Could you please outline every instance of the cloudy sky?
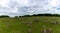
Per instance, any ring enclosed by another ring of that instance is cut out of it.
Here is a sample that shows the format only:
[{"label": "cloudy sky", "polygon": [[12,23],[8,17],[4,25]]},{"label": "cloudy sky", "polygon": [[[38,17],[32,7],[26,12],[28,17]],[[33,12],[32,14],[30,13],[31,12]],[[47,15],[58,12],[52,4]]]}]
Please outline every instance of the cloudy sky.
[{"label": "cloudy sky", "polygon": [[23,15],[30,14],[28,15],[36,14],[47,13],[56,14],[60,14],[60,0],[0,0],[0,15],[4,15],[15,16]]}]

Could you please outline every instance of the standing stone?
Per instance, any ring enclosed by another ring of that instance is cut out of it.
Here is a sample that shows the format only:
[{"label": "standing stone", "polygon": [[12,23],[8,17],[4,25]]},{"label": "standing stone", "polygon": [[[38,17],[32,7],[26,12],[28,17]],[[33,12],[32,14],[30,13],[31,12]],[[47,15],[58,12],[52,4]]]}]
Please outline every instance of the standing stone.
[{"label": "standing stone", "polygon": [[54,22],[50,22],[50,24],[57,24]]},{"label": "standing stone", "polygon": [[32,25],[32,22],[28,22],[28,24]]},{"label": "standing stone", "polygon": [[52,33],[52,28],[48,28],[47,31],[47,33]]},{"label": "standing stone", "polygon": [[39,21],[36,17],[34,20],[34,22],[38,22]]},{"label": "standing stone", "polygon": [[58,24],[58,21],[56,21],[56,24]]},{"label": "standing stone", "polygon": [[42,28],[47,28],[44,26],[42,26]]},{"label": "standing stone", "polygon": [[23,24],[32,24],[32,22],[23,22]]},{"label": "standing stone", "polygon": [[42,20],[46,23],[48,21],[46,20]]},{"label": "standing stone", "polygon": [[48,33],[46,31],[46,27],[44,26],[42,26],[42,30],[41,33]]},{"label": "standing stone", "polygon": [[49,22],[52,24],[58,24],[58,21],[54,22]]},{"label": "standing stone", "polygon": [[42,29],[42,33],[47,33],[46,29]]}]

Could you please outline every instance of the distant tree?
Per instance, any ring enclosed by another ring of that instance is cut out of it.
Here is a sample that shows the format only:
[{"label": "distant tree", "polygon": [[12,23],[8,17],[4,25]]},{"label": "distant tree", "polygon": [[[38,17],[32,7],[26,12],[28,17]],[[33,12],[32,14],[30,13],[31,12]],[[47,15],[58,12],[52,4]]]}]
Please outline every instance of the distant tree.
[{"label": "distant tree", "polygon": [[26,17],[37,16],[51,16],[60,17],[60,15],[58,14],[51,14],[48,13],[44,14],[36,14],[30,15],[18,16],[21,17]]},{"label": "distant tree", "polygon": [[20,19],[22,16],[19,16]]},{"label": "distant tree", "polygon": [[15,18],[20,18],[17,16],[15,16]]},{"label": "distant tree", "polygon": [[1,15],[0,18],[4,18],[9,17],[11,16],[5,15]]},{"label": "distant tree", "polygon": [[33,14],[32,16],[37,16],[37,14]]},{"label": "distant tree", "polygon": [[24,17],[31,17],[33,15],[23,15],[25,16],[21,16]]}]

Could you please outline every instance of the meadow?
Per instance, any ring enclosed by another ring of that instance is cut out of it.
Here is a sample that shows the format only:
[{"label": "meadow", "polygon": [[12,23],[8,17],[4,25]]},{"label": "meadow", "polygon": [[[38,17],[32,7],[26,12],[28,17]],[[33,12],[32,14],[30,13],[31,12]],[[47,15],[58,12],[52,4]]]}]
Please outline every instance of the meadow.
[{"label": "meadow", "polygon": [[[52,28],[53,32],[54,33],[60,33],[60,21],[60,17],[54,17],[42,16],[34,16],[30,17],[26,17],[16,18],[0,18],[0,33],[28,33],[28,30],[31,29],[32,31],[32,33],[41,33],[42,27],[42,26],[46,26],[46,29],[51,28]],[[27,27],[30,25],[28,24],[23,24],[26,22],[32,22],[32,27],[31,28]],[[59,22],[59,24],[50,24],[50,22],[54,22],[57,21]],[[48,23],[44,23],[44,20],[48,20],[46,22]],[[36,21],[35,23],[35,19],[38,19],[37,23]]]}]

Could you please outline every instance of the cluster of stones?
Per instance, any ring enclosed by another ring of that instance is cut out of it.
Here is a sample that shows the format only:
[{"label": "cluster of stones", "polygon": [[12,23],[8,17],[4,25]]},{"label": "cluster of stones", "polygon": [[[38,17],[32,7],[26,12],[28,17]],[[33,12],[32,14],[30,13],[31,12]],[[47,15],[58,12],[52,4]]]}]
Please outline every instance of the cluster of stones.
[{"label": "cluster of stones", "polygon": [[[58,21],[53,21],[51,22],[49,23],[51,24],[59,24]],[[46,22],[47,24],[47,20],[43,20],[45,24]]]},{"label": "cluster of stones", "polygon": [[32,26],[32,22],[25,22],[22,24],[27,24],[29,26],[26,26],[30,29],[27,30],[27,33],[32,33],[32,28],[31,30]]},{"label": "cluster of stones", "polygon": [[42,33],[53,33],[53,32],[52,28],[45,29],[47,28],[44,26],[43,25],[41,32]]},{"label": "cluster of stones", "polygon": [[50,24],[59,24],[57,20],[56,22],[50,22]]},{"label": "cluster of stones", "polygon": [[[41,33],[52,33],[53,32],[52,28],[45,29],[47,28],[45,26],[41,27],[43,28],[41,31]],[[28,26],[26,27],[32,28],[32,22],[25,22],[22,24],[28,24]],[[56,22],[48,22],[51,24],[59,24],[58,21],[54,21]],[[39,19],[35,18],[34,21],[35,22],[39,22]],[[27,30],[28,33],[32,33],[32,30],[30,29]],[[43,23],[48,23],[47,20],[42,20],[45,22]]]}]

